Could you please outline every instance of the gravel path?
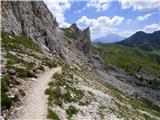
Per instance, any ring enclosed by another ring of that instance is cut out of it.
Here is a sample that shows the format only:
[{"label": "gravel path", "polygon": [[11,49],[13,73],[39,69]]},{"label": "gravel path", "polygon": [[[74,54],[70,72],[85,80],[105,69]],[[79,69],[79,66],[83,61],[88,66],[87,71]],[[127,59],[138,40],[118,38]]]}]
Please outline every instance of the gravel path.
[{"label": "gravel path", "polygon": [[39,76],[36,81],[36,83],[32,85],[32,88],[30,93],[26,95],[26,102],[21,112],[23,113],[19,116],[19,119],[32,119],[36,120],[34,119],[41,120],[39,119],[43,120],[46,119],[47,115],[47,97],[44,93],[45,89],[47,89],[48,85],[48,83],[51,79],[52,75],[58,72],[60,73],[61,71],[61,67],[59,67],[49,70],[46,71],[40,75]]}]

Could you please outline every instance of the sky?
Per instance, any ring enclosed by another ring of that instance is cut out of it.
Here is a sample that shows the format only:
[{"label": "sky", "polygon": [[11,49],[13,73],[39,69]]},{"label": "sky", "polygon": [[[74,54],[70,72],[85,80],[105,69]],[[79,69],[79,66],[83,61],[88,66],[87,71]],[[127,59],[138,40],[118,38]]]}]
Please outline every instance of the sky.
[{"label": "sky", "polygon": [[83,30],[84,29],[88,27],[90,27],[91,35],[92,40],[106,36],[108,34],[112,33],[117,34],[124,37],[128,37],[133,34],[137,31],[145,31],[143,32],[151,33],[157,30],[160,30],[160,1],[158,0],[44,0],[45,3],[53,15],[57,20],[59,27],[65,28],[70,26],[71,24],[76,23],[79,28]]}]

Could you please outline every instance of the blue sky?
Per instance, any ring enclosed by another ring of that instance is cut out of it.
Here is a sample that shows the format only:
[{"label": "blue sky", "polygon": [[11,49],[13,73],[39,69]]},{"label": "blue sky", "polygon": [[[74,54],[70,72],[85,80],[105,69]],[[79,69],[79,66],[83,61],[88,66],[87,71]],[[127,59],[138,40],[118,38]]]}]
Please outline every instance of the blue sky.
[{"label": "blue sky", "polygon": [[96,0],[44,0],[44,1],[52,13],[56,18],[58,22],[60,27],[69,27],[72,23],[77,23],[78,27],[82,29],[85,29],[86,27],[90,27],[92,40],[93,39],[103,37],[108,34],[111,33],[115,33],[120,35],[124,37],[128,37],[129,36],[137,31],[142,30],[149,33],[160,29],[160,4],[159,0],[151,0],[147,2],[146,1],[146,0]]}]

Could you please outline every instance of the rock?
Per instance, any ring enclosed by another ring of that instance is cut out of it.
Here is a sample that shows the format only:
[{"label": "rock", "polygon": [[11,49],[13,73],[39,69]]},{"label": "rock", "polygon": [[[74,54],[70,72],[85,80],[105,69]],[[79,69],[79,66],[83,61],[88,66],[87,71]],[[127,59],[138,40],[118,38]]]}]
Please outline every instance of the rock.
[{"label": "rock", "polygon": [[64,29],[63,29],[67,37],[74,39],[73,42],[75,44],[76,48],[77,48],[81,51],[86,55],[90,55],[91,41],[90,35],[90,31],[89,27],[84,30],[83,31],[79,29],[75,23],[73,24],[68,28]]},{"label": "rock", "polygon": [[16,73],[15,69],[9,69],[8,72],[9,73],[12,75],[15,75]]},{"label": "rock", "polygon": [[56,35],[56,33],[58,34],[57,30],[58,28],[56,20],[56,18],[52,16],[45,4],[41,1],[36,2],[36,1],[23,2],[21,1],[15,2],[17,1],[3,1],[2,4],[2,29],[3,31],[11,33],[15,35],[19,35],[23,34],[34,40],[34,42],[38,43],[39,46],[45,50],[52,50],[56,44],[57,38],[55,37],[59,35]]},{"label": "rock", "polygon": [[34,78],[30,78],[31,81],[37,81],[39,79]]},{"label": "rock", "polygon": [[16,101],[18,100],[19,92],[20,91],[16,88],[11,88],[8,94],[9,94],[9,98],[10,98]]}]

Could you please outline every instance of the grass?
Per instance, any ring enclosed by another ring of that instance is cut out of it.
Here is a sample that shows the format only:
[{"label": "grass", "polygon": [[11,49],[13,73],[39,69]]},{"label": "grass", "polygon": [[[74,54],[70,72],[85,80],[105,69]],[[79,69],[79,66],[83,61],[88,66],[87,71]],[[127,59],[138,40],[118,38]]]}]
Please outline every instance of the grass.
[{"label": "grass", "polygon": [[11,83],[11,76],[8,74],[4,74],[6,75],[2,76],[1,81],[1,91],[5,91],[3,92],[8,91],[9,84]]},{"label": "grass", "polygon": [[47,117],[53,120],[60,120],[60,119],[57,114],[50,109],[48,109],[48,113]]},{"label": "grass", "polygon": [[78,35],[78,31],[75,29],[74,28],[72,25],[71,27],[63,29],[65,36],[70,37],[68,38],[76,39]]},{"label": "grass", "polygon": [[9,109],[11,107],[12,101],[7,95],[6,93],[8,90],[9,86],[11,82],[11,76],[8,74],[6,74],[2,76],[1,81],[1,103],[2,109]]},{"label": "grass", "polygon": [[33,64],[25,61],[21,58],[17,56],[20,56],[18,55],[14,55],[8,52],[7,53],[5,57],[7,60],[7,65],[10,65],[11,66],[15,64],[19,64],[24,67],[26,67],[30,69],[32,68]]},{"label": "grass", "polygon": [[38,66],[37,70],[38,69],[42,71],[44,71],[45,70],[43,66],[42,65]]},{"label": "grass", "polygon": [[[54,80],[50,82],[49,83],[49,87],[50,88],[46,89],[45,94],[48,95],[49,95],[48,100],[48,105],[51,106],[57,105],[61,107],[62,107],[63,103],[63,102],[68,103],[74,102],[78,102],[83,98],[84,94],[82,91],[70,86],[73,82],[71,81],[73,79],[73,76],[71,74],[63,73],[64,74],[59,75],[61,74],[54,74],[53,76]],[[62,86],[64,90],[63,95],[62,92]],[[68,79],[72,79],[70,80]]]},{"label": "grass", "polygon": [[[18,100],[19,100],[18,98],[14,98],[14,99],[9,98],[7,93],[9,89],[11,84],[12,84],[13,87],[20,84],[16,79],[22,78],[36,77],[35,74],[37,69],[42,70],[43,72],[44,68],[42,65],[36,65],[38,64],[34,62],[36,61],[31,61],[31,62],[24,59],[24,56],[31,57],[39,60],[35,53],[37,53],[41,54],[41,51],[39,47],[30,39],[24,36],[15,36],[11,34],[1,31],[1,35],[2,39],[1,44],[2,42],[2,52],[4,52],[4,56],[3,56],[6,60],[6,71],[7,72],[3,73],[1,80],[1,99],[2,111],[10,108],[12,104]],[[21,96],[25,96],[25,92],[24,91],[20,89],[19,92],[19,93]],[[38,68],[36,67],[33,66],[38,66]]]},{"label": "grass", "polygon": [[1,91],[1,103],[2,109],[9,109],[10,108],[12,104],[12,100],[8,97],[4,91]]},{"label": "grass", "polygon": [[[113,107],[112,106],[111,111],[115,113],[116,115],[117,113],[120,117],[124,117],[124,115],[126,119],[127,117],[128,116],[130,120],[132,116],[133,117],[135,116],[133,115],[144,117],[144,114],[140,113],[139,110],[145,111],[152,115],[159,117],[160,117],[159,113],[160,109],[159,111],[160,108],[156,105],[150,101],[149,101],[145,98],[143,98],[139,96],[135,97],[136,98],[131,98],[128,96],[127,96],[120,91],[116,88],[110,85],[106,84],[106,82],[101,80],[97,81],[102,84],[106,90],[108,94],[112,96],[114,100],[117,100],[114,102],[118,103],[115,105],[118,106],[118,109],[116,109]],[[148,118],[152,119],[152,117],[148,115],[145,114],[145,116],[148,116]],[[123,103],[124,104],[119,104],[119,103]],[[127,107],[127,106],[131,106],[132,107]],[[133,119],[135,118],[132,118]]]},{"label": "grass", "polygon": [[19,88],[19,92],[21,96],[25,96],[26,94],[24,90],[20,89]]},{"label": "grass", "polygon": [[58,65],[57,61],[46,58],[42,58],[44,59],[42,60],[44,65],[49,66],[47,67],[52,68],[57,67],[57,63]]},{"label": "grass", "polygon": [[73,106],[71,104],[67,110],[66,108],[66,112],[69,117],[70,118],[79,111]]},{"label": "grass", "polygon": [[8,33],[1,31],[2,41],[2,47],[3,47],[8,51],[12,50],[23,53],[27,53],[26,49],[32,49],[30,50],[40,51],[39,47],[34,43],[33,42],[33,41],[25,36],[14,36]]},{"label": "grass", "polygon": [[[48,95],[48,106],[50,107],[54,107],[56,105],[62,108],[64,108],[64,105],[70,103],[76,103],[83,106],[86,106],[90,103],[87,101],[81,100],[84,96],[84,92],[78,89],[73,86],[74,85],[74,81],[72,73],[69,73],[72,71],[69,71],[68,66],[66,66],[64,65],[63,73],[61,74],[54,74],[53,76],[53,80],[48,83],[49,87],[50,88],[46,89],[45,94]],[[67,118],[70,119],[71,119],[72,116],[78,112],[78,111],[74,106],[70,105],[66,110]]]},{"label": "grass", "polygon": [[106,65],[108,65],[114,67],[125,70],[127,72],[132,74],[133,73],[138,72],[142,70],[146,71],[150,73],[160,74],[160,56],[157,54],[149,52],[145,52],[141,50],[127,47],[119,45],[98,45],[96,46],[92,46],[92,51],[95,53],[100,55],[104,61]]},{"label": "grass", "polygon": [[48,98],[48,105],[53,107],[55,105],[62,106],[63,102],[62,104],[62,97],[61,90],[59,86],[55,87],[57,88],[51,88],[51,87],[47,89],[46,88],[45,94],[48,95],[49,95]]},{"label": "grass", "polygon": [[67,102],[71,103],[72,102],[78,102],[83,98],[84,94],[81,90],[76,90],[78,89],[74,88],[67,86],[66,89],[67,92],[63,95],[64,101]]},{"label": "grass", "polygon": [[81,101],[80,100],[79,105],[83,106],[87,106],[91,103],[88,101]]}]

